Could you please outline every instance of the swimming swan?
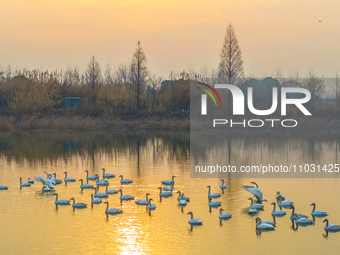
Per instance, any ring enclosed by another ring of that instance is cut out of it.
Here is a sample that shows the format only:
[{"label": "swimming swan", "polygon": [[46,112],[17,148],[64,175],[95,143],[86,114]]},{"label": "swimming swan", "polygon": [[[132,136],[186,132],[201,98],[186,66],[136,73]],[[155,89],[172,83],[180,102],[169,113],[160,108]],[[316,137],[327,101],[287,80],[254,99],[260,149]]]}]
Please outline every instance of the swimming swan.
[{"label": "swimming swan", "polygon": [[278,200],[278,205],[280,208],[281,210],[283,206],[283,208],[288,208],[288,209],[292,207],[290,206],[292,206],[294,202],[289,200],[282,201],[282,197],[279,197]]},{"label": "swimming swan", "polygon": [[29,183],[22,183],[22,177],[20,177],[20,187],[29,187],[32,185]]},{"label": "swimming swan", "polygon": [[0,190],[7,190],[8,188],[8,186],[2,185],[0,185]]},{"label": "swimming swan", "polygon": [[116,176],[114,174],[108,173],[105,174],[105,168],[102,168],[103,174],[103,178],[113,178]]},{"label": "swimming swan", "polygon": [[93,181],[96,180],[96,176],[95,175],[91,176],[89,176],[89,171],[87,170],[84,171],[87,173],[86,179],[89,180]]},{"label": "swimming swan", "polygon": [[146,193],[146,200],[143,199],[135,201],[136,204],[139,205],[148,205],[149,203],[148,195],[151,195],[148,193]]},{"label": "swimming swan", "polygon": [[122,203],[122,200],[133,200],[134,198],[134,196],[128,195],[124,195],[123,197],[122,189],[119,190],[121,195],[119,199],[120,199]]},{"label": "swimming swan", "polygon": [[[300,218],[296,220],[295,219],[295,223],[299,225],[309,225],[313,223],[313,221],[307,218]],[[294,215],[293,216],[294,218]]]},{"label": "swimming swan", "polygon": [[128,179],[123,179],[123,175],[118,176],[122,178],[121,179],[120,183],[123,184],[129,184],[133,182],[132,180]]},{"label": "swimming swan", "polygon": [[151,210],[155,210],[156,209],[156,205],[151,203],[152,200],[153,202],[153,200],[151,197],[149,200],[148,209]]},{"label": "swimming swan", "polygon": [[79,180],[81,183],[80,187],[82,190],[85,189],[91,189],[94,187],[92,185],[88,184],[83,184],[83,179],[79,179]]},{"label": "swimming swan", "polygon": [[212,207],[217,207],[221,206],[221,202],[219,201],[212,201],[212,198],[209,198],[209,206]]},{"label": "swimming swan", "polygon": [[178,201],[183,199],[187,201],[188,202],[191,202],[189,201],[190,199],[190,198],[186,196],[182,196],[181,191],[180,191],[175,192],[180,194],[179,195],[177,199]]},{"label": "swimming swan", "polygon": [[258,217],[257,216],[255,223],[256,221],[256,228],[259,230],[274,230],[275,226],[273,225],[262,222],[262,220]]},{"label": "swimming swan", "polygon": [[220,207],[220,212],[219,219],[222,220],[226,220],[231,218],[233,216],[231,214],[227,213],[222,213],[222,211],[225,211],[221,208]]},{"label": "swimming swan", "polygon": [[247,199],[251,201],[250,209],[251,208],[253,208],[257,210],[263,210],[264,205],[256,203],[253,203],[253,198],[252,198]]},{"label": "swimming swan", "polygon": [[310,205],[313,206],[313,211],[312,209],[311,215],[317,217],[324,217],[329,215],[325,212],[320,210],[316,211],[315,210],[316,205],[317,204],[313,203]]},{"label": "swimming swan", "polygon": [[73,198],[69,199],[73,201],[72,208],[73,206],[73,210],[75,210],[75,208],[82,209],[82,208],[86,208],[87,206],[87,204],[82,202],[75,203],[75,199]]},{"label": "swimming swan", "polygon": [[94,199],[93,194],[91,194],[91,205],[95,204],[99,204],[103,202],[102,201],[101,198],[95,198]]},{"label": "swimming swan", "polygon": [[271,214],[274,216],[282,216],[286,215],[286,211],[278,210],[276,210],[276,203],[274,202],[270,204],[274,205],[273,208],[273,210]]},{"label": "swimming swan", "polygon": [[67,172],[64,172],[65,176],[64,181],[67,182],[75,182],[75,179],[70,177],[67,177]]},{"label": "swimming swan", "polygon": [[167,197],[172,196],[172,193],[168,191],[163,191],[162,193],[162,187],[157,188],[161,190],[160,191],[159,196],[162,197]]},{"label": "swimming swan", "polygon": [[105,213],[108,217],[108,215],[112,215],[121,214],[123,211],[121,209],[111,208],[109,210],[109,202],[105,201],[107,202],[103,202],[107,204],[106,211],[105,209]]},{"label": "swimming swan", "polygon": [[94,197],[97,198],[107,198],[108,196],[108,194],[107,193],[103,193],[101,192],[97,193],[97,188],[94,187],[93,189],[95,189],[95,192]]},{"label": "swimming swan", "polygon": [[64,199],[62,199],[58,200],[58,194],[56,193],[52,194],[56,196],[56,199],[54,203],[57,205],[70,205],[70,200]]},{"label": "swimming swan", "polygon": [[181,194],[181,198],[182,199],[178,200],[180,206],[184,206],[187,205],[187,201],[188,200],[184,199],[184,193]]},{"label": "swimming swan", "polygon": [[221,189],[223,190],[227,188],[227,186],[224,182],[224,179],[221,179],[222,183],[220,186]]},{"label": "swimming swan", "polygon": [[292,212],[290,218],[290,219],[295,220],[302,218],[308,218],[308,216],[301,214],[299,214],[295,213],[295,209],[294,205],[291,206]]},{"label": "swimming swan", "polygon": [[172,176],[172,180],[165,180],[160,182],[165,185],[170,185],[174,184],[174,178],[177,176]]},{"label": "swimming swan", "polygon": [[108,190],[108,185],[106,185],[106,194],[116,194],[119,192],[116,190],[112,190],[114,189]]},{"label": "swimming swan", "polygon": [[328,219],[324,219],[323,223],[324,222],[326,222],[326,225],[324,229],[327,231],[334,232],[340,231],[340,225],[330,224],[329,226],[329,222]]},{"label": "swimming swan", "polygon": [[193,214],[191,211],[186,214],[189,214],[191,215],[191,218],[188,222],[189,224],[194,225],[202,225],[203,222],[199,219],[195,219],[193,218]]},{"label": "swimming swan", "polygon": [[253,182],[251,182],[252,184],[256,185],[256,187],[248,186],[242,186],[243,189],[253,194],[259,202],[262,202],[263,200],[263,196],[262,192],[258,187],[257,183]]},{"label": "swimming swan", "polygon": [[208,194],[208,198],[219,198],[220,196],[220,194],[218,193],[211,193],[211,186],[210,185],[206,187],[209,189]]}]

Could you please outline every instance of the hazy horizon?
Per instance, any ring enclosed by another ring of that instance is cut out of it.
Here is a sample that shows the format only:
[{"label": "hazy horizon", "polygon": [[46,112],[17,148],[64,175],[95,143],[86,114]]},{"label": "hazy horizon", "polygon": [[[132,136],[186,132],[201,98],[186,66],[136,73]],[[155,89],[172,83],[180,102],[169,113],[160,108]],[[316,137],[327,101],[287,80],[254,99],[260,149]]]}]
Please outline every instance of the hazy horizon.
[{"label": "hazy horizon", "polygon": [[139,39],[148,61],[149,70],[167,79],[171,71],[178,72],[191,68],[197,70],[205,66],[210,70],[217,68],[227,25],[232,22],[242,52],[245,74],[259,77],[272,76],[279,69],[285,77],[297,71],[302,78],[312,69],[318,76],[333,77],[340,68],[339,60],[340,54],[340,35],[336,33],[340,18],[337,12],[340,6],[339,2],[332,0],[322,2],[313,0],[306,5],[304,1],[290,1],[248,0],[240,2],[215,0],[211,1],[202,0],[196,1],[166,1],[158,2],[154,0],[114,1],[103,0],[97,1],[47,1],[36,0],[28,2],[22,0],[16,1],[3,0],[0,12],[0,22],[5,25],[0,27],[0,32],[3,36],[1,41],[0,66],[5,69],[8,64],[14,69],[18,68],[65,69],[70,66],[75,66],[84,71],[93,54],[104,70],[107,63],[116,68],[120,63],[130,62]]}]

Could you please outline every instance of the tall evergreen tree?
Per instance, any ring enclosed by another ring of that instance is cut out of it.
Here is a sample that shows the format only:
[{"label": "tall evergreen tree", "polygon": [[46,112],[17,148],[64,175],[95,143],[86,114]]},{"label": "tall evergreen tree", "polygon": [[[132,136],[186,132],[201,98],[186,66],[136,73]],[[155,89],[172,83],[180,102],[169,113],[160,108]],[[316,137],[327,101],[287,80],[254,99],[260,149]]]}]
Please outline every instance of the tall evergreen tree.
[{"label": "tall evergreen tree", "polygon": [[234,84],[237,79],[244,77],[242,54],[233,28],[231,22],[228,26],[224,40],[222,50],[220,55],[221,59],[219,66],[219,71],[218,75],[221,82],[225,82],[229,84]]},{"label": "tall evergreen tree", "polygon": [[137,109],[140,109],[141,107],[140,101],[141,95],[145,90],[147,84],[149,73],[146,66],[147,60],[143,50],[141,47],[141,45],[140,41],[138,41],[136,50],[135,51],[133,55],[133,57],[131,65],[131,82],[136,90],[137,104],[136,103]]}]

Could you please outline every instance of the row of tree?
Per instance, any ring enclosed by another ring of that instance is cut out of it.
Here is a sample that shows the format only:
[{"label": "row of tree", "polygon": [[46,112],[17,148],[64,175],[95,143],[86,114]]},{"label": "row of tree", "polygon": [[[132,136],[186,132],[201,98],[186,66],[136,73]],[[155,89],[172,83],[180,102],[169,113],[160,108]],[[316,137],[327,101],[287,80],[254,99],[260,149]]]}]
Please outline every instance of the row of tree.
[{"label": "row of tree", "polygon": [[[227,28],[220,56],[221,58],[217,71],[208,71],[205,67],[199,71],[188,70],[177,74],[171,72],[169,80],[164,80],[159,76],[151,73],[147,67],[147,59],[139,40],[130,63],[120,64],[114,71],[109,64],[102,70],[94,55],[91,59],[85,72],[81,72],[76,68],[69,68],[64,71],[59,71],[25,70],[27,69],[13,71],[9,68],[0,72],[0,107],[16,114],[25,114],[35,112],[50,112],[60,108],[62,103],[62,99],[66,97],[82,97],[82,104],[80,110],[85,113],[94,113],[120,111],[167,111],[176,112],[189,110],[190,104],[190,78],[211,84],[224,83],[239,85],[247,80],[244,74],[242,54],[231,22]],[[325,92],[324,80],[319,78],[311,71],[307,80],[303,82],[298,82],[298,76],[290,79],[282,79],[279,71],[275,77],[283,86],[299,86],[304,87],[311,91],[313,101],[319,99]],[[334,96],[338,102],[340,98],[339,80],[337,76]]]}]

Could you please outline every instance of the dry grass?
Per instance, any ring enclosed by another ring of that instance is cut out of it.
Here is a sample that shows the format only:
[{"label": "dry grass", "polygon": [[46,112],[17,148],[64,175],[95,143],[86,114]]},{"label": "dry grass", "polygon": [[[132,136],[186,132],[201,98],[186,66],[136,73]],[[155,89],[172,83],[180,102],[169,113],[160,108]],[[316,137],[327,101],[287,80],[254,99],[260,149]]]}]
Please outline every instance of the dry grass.
[{"label": "dry grass", "polygon": [[123,129],[128,130],[135,130],[139,129],[148,130],[188,130],[190,127],[190,123],[189,119],[164,119],[154,118],[122,120],[116,118],[84,117],[77,116],[67,117],[66,116],[58,117],[54,116],[50,117],[44,117],[40,118],[36,116],[26,116],[21,118],[2,116],[0,118],[0,130],[35,130],[39,129],[48,130],[119,130]]}]

